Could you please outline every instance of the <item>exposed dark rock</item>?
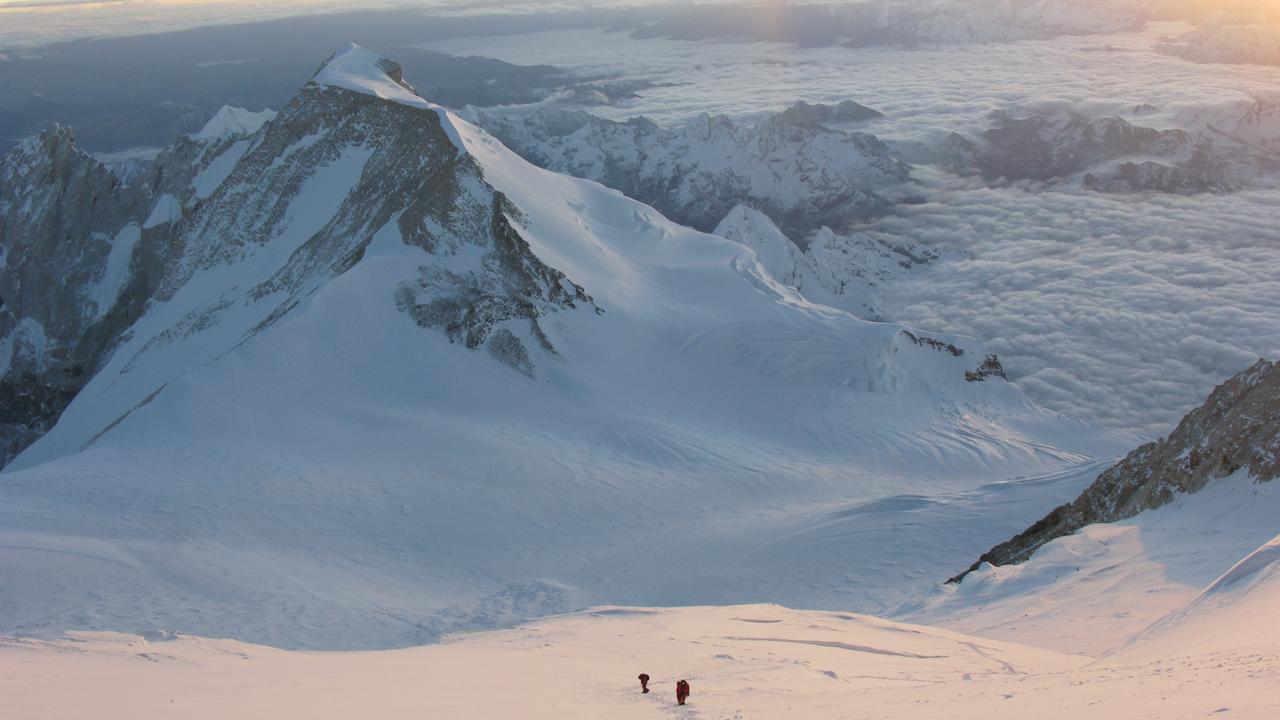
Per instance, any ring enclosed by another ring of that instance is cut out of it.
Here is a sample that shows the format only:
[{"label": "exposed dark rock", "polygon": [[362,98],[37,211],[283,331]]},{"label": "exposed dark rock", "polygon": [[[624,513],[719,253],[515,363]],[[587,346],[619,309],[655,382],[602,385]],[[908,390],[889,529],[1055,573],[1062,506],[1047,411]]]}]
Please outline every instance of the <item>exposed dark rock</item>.
[{"label": "exposed dark rock", "polygon": [[820,125],[826,123],[862,122],[881,118],[885,116],[878,111],[850,100],[845,100],[834,106],[822,104],[812,104],[800,101],[785,109],[779,116],[781,120],[799,125]]},{"label": "exposed dark rock", "polygon": [[919,346],[932,348],[939,351],[947,353],[955,357],[962,357],[964,354],[964,350],[955,346],[954,344],[948,343],[932,338],[918,336],[911,332],[904,330],[903,334],[907,336],[912,342]]},{"label": "exposed dark rock", "polygon": [[108,260],[116,242],[131,243],[135,254],[145,245],[140,227],[127,228],[140,220],[147,202],[145,194],[125,188],[107,168],[76,147],[71,130],[54,126],[0,158],[0,245],[5,257],[0,272],[0,293],[6,300],[0,311],[0,350],[6,353],[4,374],[0,377],[0,466],[6,463],[53,425],[98,364],[115,334],[127,328],[111,312],[119,296],[105,297],[106,290],[95,292],[103,283]]},{"label": "exposed dark rock", "polygon": [[996,354],[988,354],[975,371],[968,371],[964,374],[967,382],[981,382],[992,377],[997,377],[1003,379],[1008,379],[1002,364]]},{"label": "exposed dark rock", "polygon": [[1150,191],[1178,193],[1225,192],[1241,189],[1250,179],[1280,171],[1280,159],[1238,139],[1208,131],[1193,134],[1183,130],[1159,130],[1136,126],[1119,117],[1087,118],[1073,113],[1017,118],[1000,112],[978,143],[953,133],[937,148],[937,161],[959,174],[977,172],[991,180],[1063,181],[1083,174],[1082,185],[1098,192],[1127,192]]}]

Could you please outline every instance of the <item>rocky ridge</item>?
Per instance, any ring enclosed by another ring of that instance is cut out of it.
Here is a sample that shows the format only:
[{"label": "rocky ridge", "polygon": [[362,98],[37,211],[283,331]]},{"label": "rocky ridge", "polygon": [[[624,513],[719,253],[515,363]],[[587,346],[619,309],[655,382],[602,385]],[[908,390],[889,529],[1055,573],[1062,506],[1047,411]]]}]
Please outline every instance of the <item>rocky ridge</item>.
[{"label": "rocky ridge", "polygon": [[1167,438],[1141,446],[1103,474],[1073,502],[1058,507],[1022,533],[984,553],[974,565],[947,582],[958,583],[984,563],[1000,566],[1026,562],[1039,548],[1057,538],[1075,533],[1086,525],[1119,521],[1172,502],[1178,495],[1198,492],[1211,482],[1245,470],[1257,483],[1280,478],[1280,363],[1261,361],[1213,390],[1204,405],[1188,414]]},{"label": "rocky ridge", "polygon": [[533,111],[506,112],[469,108],[464,115],[536,165],[570,175],[594,180],[652,206],[680,222],[708,232],[740,203],[762,210],[791,236],[802,238],[824,226],[842,229],[856,221],[888,212],[894,205],[878,191],[909,181],[909,166],[887,145],[873,135],[847,127],[880,117],[876,110],[848,101],[832,106],[801,103],[753,122],[706,114],[680,126],[664,128],[643,117],[619,123],[576,110],[544,108]]},{"label": "rocky ridge", "polygon": [[1175,193],[1228,192],[1242,189],[1255,181],[1280,172],[1280,159],[1270,147],[1208,125],[1200,128],[1161,130],[1139,126],[1119,117],[1090,118],[1071,112],[1020,117],[1007,113],[996,113],[991,126],[976,141],[954,132],[938,147],[938,161],[953,171],[964,174],[975,172],[990,180],[1054,182],[1079,178],[1083,187],[1100,192],[1128,192],[1151,191]]}]

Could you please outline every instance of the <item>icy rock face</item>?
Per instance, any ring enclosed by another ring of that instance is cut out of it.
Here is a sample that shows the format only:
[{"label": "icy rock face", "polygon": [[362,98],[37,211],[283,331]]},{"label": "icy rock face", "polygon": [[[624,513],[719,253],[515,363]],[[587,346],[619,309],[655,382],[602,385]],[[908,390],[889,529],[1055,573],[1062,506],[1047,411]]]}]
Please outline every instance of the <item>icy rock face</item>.
[{"label": "icy rock face", "polygon": [[0,467],[51,427],[87,380],[96,372],[144,310],[170,264],[177,227],[187,207],[198,200],[200,176],[219,162],[231,161],[248,139],[234,127],[216,135],[185,137],[137,170],[126,184],[106,166],[76,146],[70,129],[54,127],[14,149],[0,160],[0,244],[5,254],[0,276],[0,436]]},{"label": "icy rock face", "polygon": [[954,133],[937,149],[938,161],[958,172],[978,172],[989,179],[1061,181],[1083,174],[1081,182],[1087,188],[1103,192],[1157,191],[1178,193],[1225,192],[1241,189],[1257,178],[1280,171],[1280,159],[1263,146],[1207,125],[1198,131],[1158,130],[1134,125],[1119,117],[1089,118],[1073,113],[1016,118],[1002,112],[977,143]]},{"label": "icy rock face", "polygon": [[1074,502],[1058,507],[1021,534],[987,552],[970,569],[948,582],[958,582],[982,564],[1007,565],[1027,561],[1038,549],[1054,539],[1075,533],[1086,525],[1119,521],[1171,502],[1179,494],[1197,492],[1213,481],[1244,469],[1259,483],[1280,477],[1280,363],[1261,361],[1213,390],[1204,405],[1187,415],[1166,439],[1141,446],[1103,474]]},{"label": "icy rock face", "polygon": [[0,437],[0,465],[8,461],[50,427],[93,372],[112,335],[128,325],[113,308],[133,296],[123,279],[141,245],[140,215],[144,212],[145,196],[125,188],[107,168],[76,146],[71,130],[54,126],[0,158],[0,244],[4,254],[0,274]]},{"label": "icy rock face", "polygon": [[852,221],[884,213],[893,205],[876,190],[908,181],[910,168],[884,142],[867,133],[845,129],[839,125],[872,119],[880,113],[850,101],[835,106],[800,104],[752,123],[741,123],[724,116],[704,115],[678,127],[663,128],[644,118],[615,123],[580,111],[544,108],[527,114],[470,109],[467,116],[531,162],[554,171],[594,180],[654,207],[675,220],[702,230],[711,230],[735,205],[746,204],[764,211],[789,233],[801,236],[824,226],[842,228]]}]

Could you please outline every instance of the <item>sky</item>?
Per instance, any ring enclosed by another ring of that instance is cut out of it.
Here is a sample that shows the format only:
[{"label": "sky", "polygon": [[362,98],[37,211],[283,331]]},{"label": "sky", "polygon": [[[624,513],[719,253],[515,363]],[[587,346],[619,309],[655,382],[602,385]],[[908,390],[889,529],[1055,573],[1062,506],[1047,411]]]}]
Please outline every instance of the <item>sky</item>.
[{"label": "sky", "polygon": [[671,0],[392,0],[388,2],[374,0],[157,0],[0,0],[0,48],[34,47],[54,42],[87,37],[115,36],[175,30],[209,24],[257,21],[302,14],[367,9],[421,8],[441,12],[467,12],[501,10],[509,12],[524,12],[572,9],[581,7],[632,6],[667,4]]}]

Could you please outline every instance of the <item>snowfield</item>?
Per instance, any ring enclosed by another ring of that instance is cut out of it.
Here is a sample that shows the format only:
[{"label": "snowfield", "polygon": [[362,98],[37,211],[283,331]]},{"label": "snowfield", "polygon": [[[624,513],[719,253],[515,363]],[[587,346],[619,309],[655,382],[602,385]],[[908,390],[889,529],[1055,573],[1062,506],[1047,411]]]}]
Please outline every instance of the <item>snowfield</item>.
[{"label": "snowfield", "polygon": [[[367,653],[291,653],[233,641],[81,632],[56,641],[0,639],[0,690],[14,716],[64,720],[97,717],[108,707],[112,716],[140,720],[164,718],[425,718],[710,718],[720,720],[791,718],[1064,718],[1200,718],[1208,716],[1264,720],[1280,714],[1280,659],[1274,652],[1208,652],[1180,644],[1181,656],[1091,658],[838,612],[802,612],[771,605],[659,609],[608,607],[538,621],[515,629],[455,637],[435,646]],[[675,706],[673,685],[678,678],[689,679],[692,693],[686,708]],[[652,693],[641,695],[637,674],[649,673]],[[1274,606],[1280,599],[1273,582],[1262,599]]]},{"label": "snowfield", "polygon": [[[1196,599],[1206,588],[1243,557],[1274,537],[1280,512],[1280,488],[1274,483],[1256,483],[1244,472],[1214,482],[1196,494],[1179,497],[1175,502],[1122,522],[1090,525],[1080,532],[1048,543],[1024,564],[999,567],[986,566],[913,607],[904,606],[895,617],[969,633],[1093,656],[1121,646],[1150,625]],[[1274,655],[1280,646],[1274,637],[1264,643]],[[1221,633],[1232,632],[1232,625],[1223,625]],[[1219,581],[1214,586],[1220,588],[1230,583]]]}]

